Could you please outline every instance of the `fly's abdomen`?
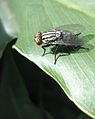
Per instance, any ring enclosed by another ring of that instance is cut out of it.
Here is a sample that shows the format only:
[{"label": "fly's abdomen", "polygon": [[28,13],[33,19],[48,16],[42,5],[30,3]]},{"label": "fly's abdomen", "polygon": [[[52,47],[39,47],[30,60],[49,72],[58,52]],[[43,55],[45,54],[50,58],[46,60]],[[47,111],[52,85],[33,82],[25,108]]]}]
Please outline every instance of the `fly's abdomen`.
[{"label": "fly's abdomen", "polygon": [[67,31],[63,31],[62,34],[62,40],[66,45],[66,43],[72,46],[73,45],[77,46],[75,45],[81,45],[81,42],[77,35],[74,34],[74,33]]}]

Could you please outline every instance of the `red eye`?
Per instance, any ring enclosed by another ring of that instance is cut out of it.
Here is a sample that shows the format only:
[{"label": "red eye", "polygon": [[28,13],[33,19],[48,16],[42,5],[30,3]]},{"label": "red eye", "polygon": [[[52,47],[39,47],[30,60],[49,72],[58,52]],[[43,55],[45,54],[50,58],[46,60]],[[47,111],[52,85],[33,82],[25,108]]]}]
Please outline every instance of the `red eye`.
[{"label": "red eye", "polygon": [[37,32],[36,35],[41,35],[41,32]]},{"label": "red eye", "polygon": [[40,39],[37,39],[36,42],[37,45],[40,45],[41,43]]}]

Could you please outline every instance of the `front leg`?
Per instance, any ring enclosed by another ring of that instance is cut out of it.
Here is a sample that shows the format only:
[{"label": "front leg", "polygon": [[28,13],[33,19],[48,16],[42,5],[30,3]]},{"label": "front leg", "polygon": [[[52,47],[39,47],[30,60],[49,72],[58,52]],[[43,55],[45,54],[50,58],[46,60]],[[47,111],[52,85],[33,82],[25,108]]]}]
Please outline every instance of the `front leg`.
[{"label": "front leg", "polygon": [[56,64],[57,58],[56,59],[57,51],[59,46],[57,45],[55,45],[56,49],[55,47],[54,56],[54,64]]},{"label": "front leg", "polygon": [[44,51],[42,55],[43,56],[44,56],[46,51],[45,47],[49,47],[50,45],[51,44],[46,44],[42,46],[42,47]]}]

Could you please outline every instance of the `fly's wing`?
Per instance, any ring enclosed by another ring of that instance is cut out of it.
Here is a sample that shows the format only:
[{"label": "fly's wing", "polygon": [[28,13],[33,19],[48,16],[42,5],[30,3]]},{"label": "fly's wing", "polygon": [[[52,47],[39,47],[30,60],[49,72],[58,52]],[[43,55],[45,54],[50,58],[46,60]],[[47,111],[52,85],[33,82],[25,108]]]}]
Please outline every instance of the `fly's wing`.
[{"label": "fly's wing", "polygon": [[81,42],[71,43],[73,42],[68,42],[58,41],[56,41],[54,42],[49,43],[53,45],[58,45],[71,46],[77,46],[75,47],[79,46],[82,46],[82,43]]},{"label": "fly's wing", "polygon": [[75,47],[80,46],[84,45],[83,44],[82,40],[76,36],[72,36],[72,37],[69,36],[63,39],[57,40],[55,40],[55,41],[50,43],[50,44],[55,45],[59,45],[72,46],[77,46]]},{"label": "fly's wing", "polygon": [[66,24],[68,25],[63,25],[56,28],[54,29],[56,30],[67,31],[74,32],[72,33],[76,34],[80,33],[85,29],[83,25],[77,24]]}]

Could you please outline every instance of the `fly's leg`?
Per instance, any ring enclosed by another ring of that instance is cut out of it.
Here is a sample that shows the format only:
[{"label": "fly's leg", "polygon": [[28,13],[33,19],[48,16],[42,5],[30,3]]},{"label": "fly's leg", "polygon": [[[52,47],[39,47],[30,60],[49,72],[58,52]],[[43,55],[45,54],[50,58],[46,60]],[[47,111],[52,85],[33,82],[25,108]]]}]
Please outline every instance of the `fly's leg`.
[{"label": "fly's leg", "polygon": [[67,52],[69,56],[70,54],[70,48],[68,46],[64,46],[66,51],[66,54]]},{"label": "fly's leg", "polygon": [[81,46],[78,48],[82,49],[89,50],[89,48],[86,48]]},{"label": "fly's leg", "polygon": [[50,45],[51,44],[46,44],[42,46],[42,47],[44,51],[42,55],[43,57],[45,55],[46,49],[45,47],[49,47]]},{"label": "fly's leg", "polygon": [[[56,64],[56,62],[58,58],[59,57],[56,57],[58,49],[60,46],[61,45],[55,45],[56,49],[55,47],[54,56],[54,61],[55,59],[54,64]],[[66,45],[65,47],[68,54],[69,55],[70,55],[70,51],[68,47]]]},{"label": "fly's leg", "polygon": [[75,34],[75,36],[79,36],[81,33],[82,32]]},{"label": "fly's leg", "polygon": [[54,61],[55,59],[54,64],[56,64],[57,58],[56,58],[58,47],[58,46],[57,44],[54,52]]}]

